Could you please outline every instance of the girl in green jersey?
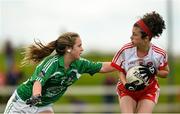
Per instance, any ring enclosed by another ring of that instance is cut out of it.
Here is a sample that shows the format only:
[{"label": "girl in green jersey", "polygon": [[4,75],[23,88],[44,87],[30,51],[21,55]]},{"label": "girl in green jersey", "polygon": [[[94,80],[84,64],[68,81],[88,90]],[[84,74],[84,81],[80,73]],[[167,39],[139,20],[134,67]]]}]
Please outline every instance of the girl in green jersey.
[{"label": "girl in green jersey", "polygon": [[[33,45],[28,48],[25,53],[24,63],[28,63],[30,61],[37,63],[39,63],[31,77],[25,82],[19,85],[11,97],[8,102],[6,108],[4,112],[5,114],[20,113],[40,113],[53,114],[52,104],[58,100],[62,96],[69,86],[78,80],[83,73],[88,73],[92,75],[98,72],[103,73],[114,71],[114,67],[111,67],[110,62],[93,62],[80,57],[83,50],[82,44],[80,36],[76,33],[68,32],[61,35],[57,40],[53,41],[46,45],[44,45],[40,42],[35,42],[36,45]],[[56,54],[50,55],[55,49]]]}]

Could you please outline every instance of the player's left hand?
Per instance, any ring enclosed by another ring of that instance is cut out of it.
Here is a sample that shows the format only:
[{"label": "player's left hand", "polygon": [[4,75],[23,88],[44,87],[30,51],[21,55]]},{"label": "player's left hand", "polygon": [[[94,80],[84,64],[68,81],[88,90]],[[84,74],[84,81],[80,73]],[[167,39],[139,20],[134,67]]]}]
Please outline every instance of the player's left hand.
[{"label": "player's left hand", "polygon": [[26,104],[30,106],[31,107],[37,105],[35,104],[40,104],[41,102],[41,96],[39,95],[35,95],[37,96],[32,96],[31,98],[27,99]]},{"label": "player's left hand", "polygon": [[141,75],[146,77],[150,77],[156,75],[157,71],[155,67],[151,66],[144,66],[144,68],[139,68],[140,72]]}]

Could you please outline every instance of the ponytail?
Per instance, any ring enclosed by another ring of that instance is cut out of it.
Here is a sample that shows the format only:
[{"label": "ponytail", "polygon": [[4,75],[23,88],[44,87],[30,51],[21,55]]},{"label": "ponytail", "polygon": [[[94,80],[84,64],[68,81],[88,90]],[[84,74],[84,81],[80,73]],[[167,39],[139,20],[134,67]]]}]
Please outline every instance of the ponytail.
[{"label": "ponytail", "polygon": [[25,56],[22,62],[22,65],[25,65],[32,62],[34,63],[38,63],[39,62],[44,58],[52,53],[55,49],[56,45],[56,41],[53,41],[46,45],[44,45],[39,41],[40,42],[34,41],[35,43],[35,45],[32,45],[25,49],[25,52],[23,53]]},{"label": "ponytail", "polygon": [[66,53],[66,49],[69,48],[73,48],[73,47],[75,43],[76,38],[80,36],[76,33],[72,32],[67,32],[65,33],[64,33],[60,36],[59,36],[57,40],[53,41],[46,45],[43,45],[40,41],[38,42],[34,41],[35,43],[35,45],[32,45],[25,50],[24,54],[25,56],[22,62],[22,65],[25,65],[31,62],[36,63],[40,62],[42,59],[49,55],[55,50],[58,55],[60,55],[60,56],[65,54]]}]

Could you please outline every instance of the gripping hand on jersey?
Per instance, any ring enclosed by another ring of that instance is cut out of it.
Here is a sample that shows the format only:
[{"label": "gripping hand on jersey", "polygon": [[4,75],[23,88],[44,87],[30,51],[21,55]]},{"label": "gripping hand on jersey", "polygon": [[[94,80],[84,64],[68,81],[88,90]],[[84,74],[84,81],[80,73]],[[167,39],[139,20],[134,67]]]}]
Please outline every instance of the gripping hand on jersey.
[{"label": "gripping hand on jersey", "polygon": [[126,83],[125,86],[126,89],[132,91],[138,91],[143,89],[147,86],[144,85],[146,84],[136,85],[133,83]]},{"label": "gripping hand on jersey", "polygon": [[147,77],[150,78],[152,76],[156,75],[157,71],[155,67],[151,66],[144,66],[144,68],[139,68],[140,72],[140,73],[143,77]]},{"label": "gripping hand on jersey", "polygon": [[37,96],[32,96],[31,98],[27,99],[26,104],[30,106],[31,107],[41,103],[41,96],[39,95],[35,95]]}]

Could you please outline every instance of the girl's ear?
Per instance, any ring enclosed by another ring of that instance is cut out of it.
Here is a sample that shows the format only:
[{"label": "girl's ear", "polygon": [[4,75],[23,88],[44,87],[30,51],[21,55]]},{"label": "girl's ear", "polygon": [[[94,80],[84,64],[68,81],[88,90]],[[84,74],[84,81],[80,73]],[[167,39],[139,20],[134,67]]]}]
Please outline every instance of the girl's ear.
[{"label": "girl's ear", "polygon": [[151,38],[148,36],[147,36],[143,39],[146,41],[151,41]]},{"label": "girl's ear", "polygon": [[71,51],[71,49],[67,49],[67,52],[70,53]]}]

